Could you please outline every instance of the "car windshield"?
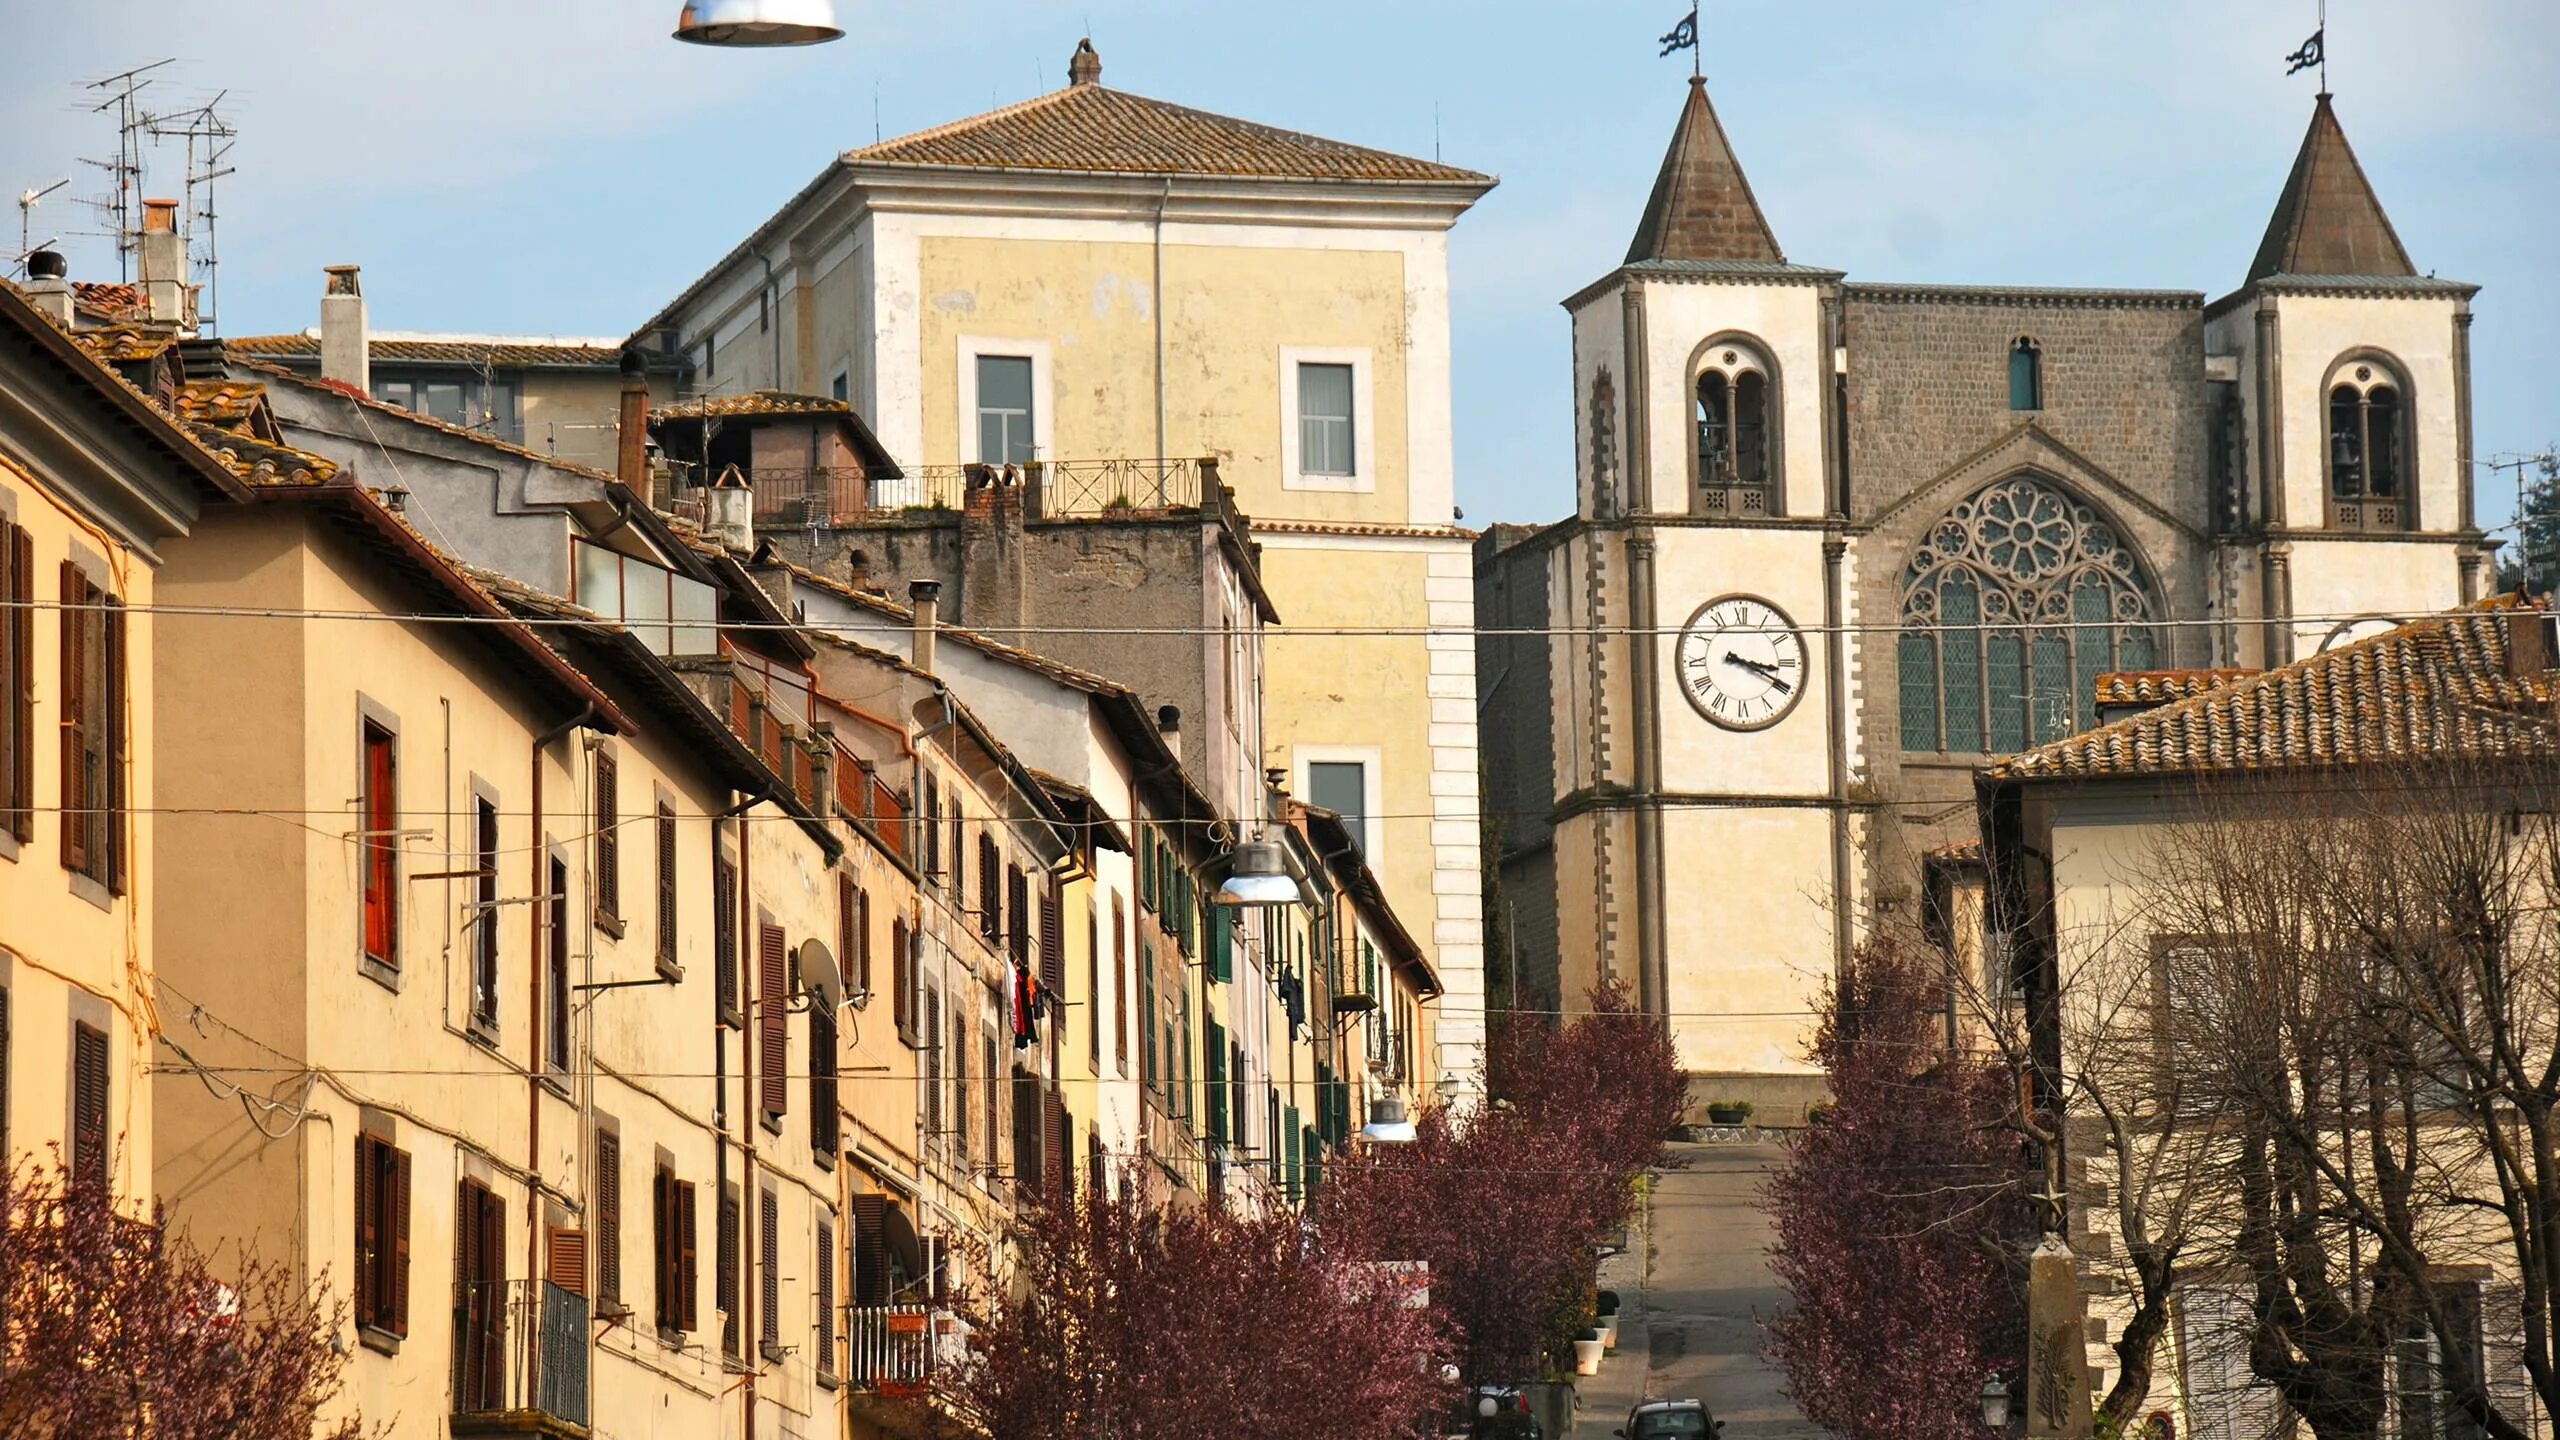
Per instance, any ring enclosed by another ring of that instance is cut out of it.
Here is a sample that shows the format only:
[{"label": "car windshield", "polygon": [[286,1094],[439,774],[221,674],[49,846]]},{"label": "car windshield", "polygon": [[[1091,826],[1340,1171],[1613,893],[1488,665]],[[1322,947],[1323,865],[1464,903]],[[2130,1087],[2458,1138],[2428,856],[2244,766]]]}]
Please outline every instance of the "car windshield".
[{"label": "car windshield", "polygon": [[1640,1417],[1636,1426],[1630,1433],[1632,1440],[1667,1440],[1671,1437],[1703,1437],[1709,1434],[1707,1419],[1703,1413],[1696,1411],[1675,1411],[1650,1414]]}]

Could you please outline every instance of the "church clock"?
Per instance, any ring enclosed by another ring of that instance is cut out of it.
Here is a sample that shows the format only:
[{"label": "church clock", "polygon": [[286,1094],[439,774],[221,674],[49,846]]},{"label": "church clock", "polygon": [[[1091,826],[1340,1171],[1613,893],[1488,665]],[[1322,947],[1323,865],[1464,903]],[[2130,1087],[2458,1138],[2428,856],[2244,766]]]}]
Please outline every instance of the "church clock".
[{"label": "church clock", "polygon": [[1769,602],[1751,595],[1730,594],[1709,601],[1692,615],[1679,634],[1675,664],[1680,686],[1692,705],[1710,722],[1729,730],[1752,731],[1772,727],[1790,714],[1807,688],[1804,639],[1786,614]]}]

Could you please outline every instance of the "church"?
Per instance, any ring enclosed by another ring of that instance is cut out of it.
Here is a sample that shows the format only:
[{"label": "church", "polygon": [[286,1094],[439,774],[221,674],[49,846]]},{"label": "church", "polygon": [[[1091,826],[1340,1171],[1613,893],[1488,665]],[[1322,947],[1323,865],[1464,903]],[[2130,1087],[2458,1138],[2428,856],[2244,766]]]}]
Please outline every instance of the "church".
[{"label": "church", "polygon": [[1695,78],[1623,263],[1569,298],[1575,417],[1575,513],[1546,527],[1495,526],[1477,542],[1478,682],[1495,877],[1487,930],[1526,1006],[1580,1007],[1596,983],[1613,981],[1671,1023],[1697,1100],[1752,1101],[1762,1123],[1798,1124],[1821,1087],[1806,1052],[1821,988],[1869,932],[1918,921],[1923,857],[1975,839],[1974,772],[1994,758],[2095,725],[2101,675],[2276,665],[2392,621],[2477,598],[2490,583],[2492,550],[2473,519],[2469,331],[2474,286],[2426,276],[2406,253],[2323,92],[2255,255],[2231,293],[1872,282],[1790,258],[1757,202],[1702,80]]}]

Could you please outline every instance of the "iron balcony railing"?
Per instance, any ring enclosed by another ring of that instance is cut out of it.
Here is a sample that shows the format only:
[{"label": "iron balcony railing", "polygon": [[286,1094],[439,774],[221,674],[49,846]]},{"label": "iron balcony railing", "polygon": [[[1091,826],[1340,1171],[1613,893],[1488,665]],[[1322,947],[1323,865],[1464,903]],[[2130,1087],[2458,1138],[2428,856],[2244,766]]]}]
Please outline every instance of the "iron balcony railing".
[{"label": "iron balcony railing", "polygon": [[[966,510],[972,496],[989,489],[1024,489],[1030,515],[1053,518],[1193,510],[1218,496],[1217,460],[1204,458],[1035,461],[1003,467],[977,464],[915,466],[897,478],[873,477],[856,467],[762,467],[740,473],[753,491],[752,517],[756,526],[768,528],[827,528]],[[672,499],[675,511],[699,522],[705,518],[708,476],[689,474],[678,477]]]},{"label": "iron balcony railing", "polygon": [[556,1426],[588,1427],[590,1412],[587,1335],[590,1302],[584,1296],[545,1280],[462,1283],[455,1285],[452,1428],[454,1435],[558,1433]]},{"label": "iron balcony railing", "polygon": [[938,1377],[955,1370],[965,1359],[967,1328],[953,1311],[917,1305],[856,1306],[846,1310],[847,1360],[846,1382],[854,1389],[894,1396],[921,1396],[932,1389]]}]

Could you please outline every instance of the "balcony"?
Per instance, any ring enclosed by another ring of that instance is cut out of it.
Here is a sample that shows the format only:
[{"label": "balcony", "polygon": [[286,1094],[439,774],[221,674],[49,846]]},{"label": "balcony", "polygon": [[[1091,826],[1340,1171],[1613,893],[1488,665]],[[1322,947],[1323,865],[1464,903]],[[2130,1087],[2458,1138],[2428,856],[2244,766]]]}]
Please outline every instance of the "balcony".
[{"label": "balcony", "polygon": [[893,1398],[922,1398],[932,1391],[936,1377],[965,1362],[967,1328],[953,1311],[914,1305],[856,1306],[847,1309],[847,1383],[853,1390]]},{"label": "balcony", "polygon": [[537,1436],[563,1440],[585,1440],[589,1425],[588,1300],[549,1281],[519,1281],[456,1284],[454,1312],[453,1405],[450,1433],[454,1436]]},{"label": "balcony", "polygon": [[[1014,468],[971,464],[909,467],[900,477],[875,477],[861,467],[759,467],[743,473],[753,492],[753,523],[759,528],[835,528],[874,524],[887,520],[955,515],[967,508],[971,494],[992,487],[1020,487],[1029,491],[1027,513],[1034,518],[1101,517],[1199,509],[1205,496],[1219,496],[1218,461],[1211,458],[1034,461]],[[703,517],[705,488],[698,477],[676,491],[675,512],[700,521]]]}]

